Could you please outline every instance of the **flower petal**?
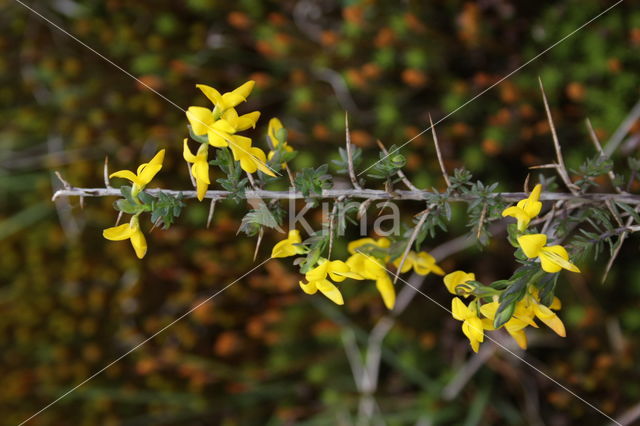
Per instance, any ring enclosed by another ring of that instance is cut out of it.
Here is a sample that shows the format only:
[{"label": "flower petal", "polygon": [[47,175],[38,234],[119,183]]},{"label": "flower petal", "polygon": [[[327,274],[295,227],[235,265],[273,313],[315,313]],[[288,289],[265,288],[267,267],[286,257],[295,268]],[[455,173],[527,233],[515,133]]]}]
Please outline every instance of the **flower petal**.
[{"label": "flower petal", "polygon": [[389,276],[386,274],[379,277],[376,281],[376,287],[382,298],[385,305],[387,309],[392,310],[395,304],[396,295],[394,286]]},{"label": "flower petal", "polygon": [[316,283],[318,290],[328,298],[335,303],[339,305],[343,305],[344,301],[341,293],[337,287],[334,284],[327,280],[321,280]]},{"label": "flower petal", "polygon": [[183,142],[183,158],[188,162],[192,163],[196,161],[196,156],[192,154],[188,146],[188,140],[186,137]]},{"label": "flower petal", "polygon": [[131,227],[129,223],[126,223],[121,225],[109,228],[103,230],[103,237],[109,240],[114,241],[119,241],[129,239],[135,230]]},{"label": "flower petal", "polygon": [[464,321],[469,317],[473,316],[473,312],[457,297],[452,299],[452,307],[451,311],[453,318],[460,321]]},{"label": "flower petal", "polygon": [[131,236],[130,240],[133,247],[138,258],[141,259],[144,257],[147,251],[147,243],[144,235],[138,227]]},{"label": "flower petal", "polygon": [[569,258],[568,254],[565,248],[559,245],[544,247],[540,253],[541,267],[547,272],[558,272],[562,268],[566,269],[573,272],[580,273],[580,269],[568,260]]},{"label": "flower petal", "polygon": [[547,236],[543,234],[529,234],[518,237],[517,240],[525,255],[529,258],[534,258],[539,256],[543,247],[544,247],[547,241]]},{"label": "flower petal", "polygon": [[259,119],[261,113],[259,111],[256,111],[243,115],[237,118],[236,127],[236,131],[242,131],[251,128],[255,128],[257,120]]},{"label": "flower petal", "polygon": [[213,114],[211,110],[207,108],[195,106],[192,106],[187,109],[186,114],[188,120],[191,126],[193,132],[197,135],[205,135],[213,124],[214,120]]},{"label": "flower petal", "polygon": [[315,282],[304,283],[303,281],[299,281],[299,285],[303,291],[307,294],[312,295],[316,293],[317,291],[317,287]]},{"label": "flower petal", "polygon": [[475,273],[467,273],[463,271],[459,270],[445,275],[443,279],[444,283],[448,290],[452,294],[456,294],[456,287],[469,281],[475,281]]},{"label": "flower petal", "polygon": [[201,84],[197,84],[196,87],[201,90],[206,97],[216,106],[221,104],[222,102],[222,96],[219,92],[219,91],[214,88],[207,85]]},{"label": "flower petal", "polygon": [[141,182],[136,174],[128,170],[121,170],[110,174],[109,178],[117,177],[119,178],[123,178],[128,180],[139,185],[141,184]]}]

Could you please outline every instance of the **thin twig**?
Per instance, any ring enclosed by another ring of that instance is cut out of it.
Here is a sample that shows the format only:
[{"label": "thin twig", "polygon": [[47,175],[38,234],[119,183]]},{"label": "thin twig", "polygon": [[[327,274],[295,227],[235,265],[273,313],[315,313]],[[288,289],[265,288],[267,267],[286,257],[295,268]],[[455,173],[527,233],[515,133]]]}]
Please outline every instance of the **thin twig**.
[{"label": "thin twig", "polygon": [[206,226],[208,228],[209,228],[213,217],[217,200],[217,199],[212,198],[210,204],[207,221]]},{"label": "thin twig", "polygon": [[[62,184],[66,191],[67,190],[72,190],[73,188],[62,176],[59,171],[54,171],[55,175]],[[55,201],[55,197],[54,195],[54,199]]]},{"label": "thin twig", "polygon": [[[446,202],[466,202],[478,199],[479,195],[467,194],[449,194],[424,190],[396,190],[392,192],[363,188],[362,190],[348,189],[332,189],[324,190],[316,198],[333,199],[341,197],[361,199],[384,200],[404,200],[423,201],[431,195],[446,195]],[[620,194],[616,193],[594,193],[572,194],[564,192],[543,192],[540,197],[540,201],[557,201],[561,200],[588,203],[600,203],[609,200],[631,204],[640,204],[640,195],[627,193]],[[122,196],[119,188],[80,188],[72,187],[62,179],[69,187],[56,191],[51,199],[55,200],[60,197],[71,197],[75,196],[92,197]],[[247,199],[255,198],[270,199],[306,199],[301,191],[274,191],[258,189],[245,191],[240,197]],[[158,188],[144,190],[149,194],[154,195],[162,192],[167,195],[176,196],[181,195],[186,199],[197,197],[197,192],[193,190],[173,190]],[[523,192],[498,192],[493,195],[502,197],[507,202],[519,201],[529,195]],[[225,199],[233,194],[229,191],[217,190],[210,190],[205,193],[205,198],[212,199]]]},{"label": "thin twig", "polygon": [[483,206],[479,220],[478,225],[478,231],[477,229],[476,239],[480,240],[481,233],[483,226],[487,210],[487,203],[484,203]]},{"label": "thin twig", "polygon": [[185,162],[187,166],[189,176],[192,184],[195,189],[197,186],[197,184],[192,172],[190,163],[185,160]]},{"label": "thin twig", "polygon": [[447,187],[452,186],[445,168],[438,140],[434,124],[433,123],[431,115],[429,114],[430,125],[431,127],[434,144],[436,150],[437,156],[441,171]]},{"label": "thin twig", "polygon": [[[398,176],[402,181],[410,190],[415,191],[419,191],[419,189],[413,185],[411,181],[409,180],[401,169],[398,169],[397,173],[396,173]],[[388,152],[386,148],[382,143],[380,140],[376,140],[377,144],[379,148],[384,154],[384,155],[388,155]]]},{"label": "thin twig", "polygon": [[402,257],[395,274],[394,281],[394,285],[398,279],[407,257],[411,249],[411,247],[416,239],[419,232],[427,218],[430,211],[426,211],[420,218],[407,242],[407,244],[403,253]]},{"label": "thin twig", "polygon": [[[586,120],[586,125],[590,135],[592,143],[593,143],[596,150],[597,150],[601,157],[609,158],[605,153],[588,117]],[[619,193],[623,192],[621,188],[616,184],[616,176],[613,170],[609,170],[608,175],[615,190]]]},{"label": "thin twig", "polygon": [[110,188],[109,176],[108,163],[108,156],[105,156],[103,173],[103,177],[105,186],[105,188]]},{"label": "thin twig", "polygon": [[334,238],[334,226],[336,213],[338,208],[340,204],[344,198],[340,196],[334,203],[329,219],[329,240],[328,255],[328,259],[332,258],[331,257],[332,250]]},{"label": "thin twig", "polygon": [[611,156],[618,147],[622,142],[634,123],[640,118],[640,101],[638,101],[631,110],[627,116],[622,122],[611,137],[608,142],[606,146],[604,151],[607,156]]},{"label": "thin twig", "polygon": [[565,165],[563,155],[550,109],[541,79],[539,76],[539,83],[547,116],[549,123],[557,159],[557,171],[563,181],[569,190],[575,195],[579,194],[579,187],[572,183]]},{"label": "thin twig", "polygon": [[256,245],[254,252],[253,261],[255,262],[261,243],[263,239],[264,233],[264,229],[265,228],[261,227],[260,228]]},{"label": "thin twig", "polygon": [[348,114],[345,110],[345,139],[348,169],[349,176],[353,187],[356,189],[362,189],[357,179],[354,168],[352,153],[350,131],[348,118]]}]

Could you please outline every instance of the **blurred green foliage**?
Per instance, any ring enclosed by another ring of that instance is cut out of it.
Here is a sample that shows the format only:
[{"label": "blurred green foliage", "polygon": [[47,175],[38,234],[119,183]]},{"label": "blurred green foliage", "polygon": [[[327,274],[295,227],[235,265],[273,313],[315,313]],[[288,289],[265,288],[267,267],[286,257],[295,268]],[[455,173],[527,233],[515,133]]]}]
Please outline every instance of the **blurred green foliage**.
[{"label": "blurred green foliage", "polygon": [[[113,225],[112,199],[97,199],[48,201],[57,182],[51,172],[58,169],[73,186],[102,186],[103,159],[108,154],[112,169],[129,168],[161,147],[168,149],[165,167],[154,182],[157,186],[190,187],[187,171],[179,156],[187,132],[185,114],[13,1],[1,0],[0,69],[0,298],[0,410],[6,423],[17,423],[250,269],[255,241],[235,236],[243,206],[218,206],[212,229],[204,229],[208,207],[190,202],[175,227],[149,235],[150,254],[139,262],[126,245],[103,241],[100,229]],[[230,90],[249,78],[258,82],[249,107],[284,120],[290,144],[302,152],[292,161],[292,169],[312,168],[335,157],[344,140],[344,110],[349,111],[353,143],[362,148],[363,168],[378,158],[374,139],[398,146],[428,127],[428,113],[438,120],[609,6],[608,1],[480,2],[285,1],[281,2],[193,0],[182,2],[91,1],[31,2],[34,8],[183,108],[206,103],[193,86],[201,82]],[[298,276],[273,260],[39,416],[33,424],[185,424],[332,424],[356,408],[358,398],[341,342],[341,330],[353,329],[360,340],[385,311],[374,289],[345,289],[349,302],[343,310],[302,294],[297,287]],[[640,57],[640,10],[625,2],[437,126],[448,170],[463,165],[487,182],[498,182],[503,190],[519,190],[530,165],[548,162],[554,154],[536,78],[542,77],[571,169],[593,154],[583,120],[588,116],[604,142],[637,100]],[[425,298],[417,298],[385,341],[378,401],[388,424],[407,424],[421,419],[438,424],[534,424],[537,417],[550,424],[602,424],[602,419],[582,403],[504,354],[491,359],[452,402],[443,400],[442,391],[467,358],[467,343],[449,316]],[[611,272],[607,285],[599,285],[600,264],[585,268],[591,273],[561,277],[557,290],[566,305],[567,340],[540,335],[527,355],[546,372],[608,413],[619,413],[640,399],[640,372],[637,365],[640,331],[640,274],[633,239]],[[466,268],[487,282],[510,274],[511,266],[502,261],[510,248],[493,244],[483,250],[471,249],[443,262],[444,269]],[[424,134],[402,151],[414,184],[443,187],[429,134]],[[453,210],[454,226],[424,243],[429,248],[465,231],[465,213]],[[436,300],[449,300],[437,278],[429,276],[425,287]],[[637,154],[638,123],[621,154]],[[266,134],[266,119],[258,130]]]}]

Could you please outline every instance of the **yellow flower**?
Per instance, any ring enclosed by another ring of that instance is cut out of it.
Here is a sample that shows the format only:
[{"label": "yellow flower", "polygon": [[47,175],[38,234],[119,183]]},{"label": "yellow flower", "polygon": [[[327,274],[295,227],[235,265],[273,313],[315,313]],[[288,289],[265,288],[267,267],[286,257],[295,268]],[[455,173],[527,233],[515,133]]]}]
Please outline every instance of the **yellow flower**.
[{"label": "yellow flower", "polygon": [[260,148],[252,147],[251,144],[251,139],[237,135],[233,135],[232,140],[231,149],[233,154],[234,160],[239,161],[242,169],[248,173],[254,173],[259,170],[270,176],[276,176],[273,172],[265,163],[266,159],[266,155]]},{"label": "yellow flower", "polygon": [[484,330],[492,330],[493,327],[489,320],[480,318],[477,311],[476,302],[474,301],[467,306],[457,297],[452,300],[452,315],[455,320],[463,321],[462,330],[465,335],[469,340],[473,351],[477,353],[479,348],[479,344],[484,341]]},{"label": "yellow flower", "polygon": [[183,156],[186,161],[193,164],[191,168],[191,171],[196,181],[197,187],[197,196],[198,200],[202,201],[206,193],[208,186],[210,183],[209,174],[208,151],[208,144],[201,144],[196,155],[193,155],[189,149],[187,140],[185,137],[183,148]]},{"label": "yellow flower", "polygon": [[[414,251],[410,251],[407,256],[402,268],[401,273],[409,271],[412,267],[417,274],[425,276],[432,272],[438,275],[444,275],[444,271],[436,264],[435,258],[426,252],[415,253]],[[399,267],[402,259],[402,255],[393,262],[394,266]]]},{"label": "yellow flower", "polygon": [[288,238],[285,239],[279,242],[273,247],[271,257],[274,258],[281,258],[293,256],[297,254],[301,254],[305,252],[304,247],[300,245],[301,239],[300,232],[295,229],[289,231]]},{"label": "yellow flower", "polygon": [[527,199],[524,199],[518,202],[516,206],[512,206],[505,209],[502,213],[503,217],[509,216],[517,219],[517,227],[520,232],[524,231],[527,227],[530,221],[540,213],[543,204],[539,201],[542,186],[541,184],[537,184]]},{"label": "yellow flower", "polygon": [[358,252],[349,257],[346,262],[352,272],[356,273],[359,277],[351,277],[362,280],[364,279],[376,281],[376,287],[381,296],[386,307],[390,310],[394,308],[396,296],[394,285],[388,274],[383,262],[371,256]]},{"label": "yellow flower", "polygon": [[561,307],[561,301],[556,297],[553,298],[552,304],[548,307],[539,302],[539,298],[536,290],[533,294],[529,294],[526,298],[521,301],[522,307],[528,314],[531,318],[536,317],[550,328],[557,334],[562,337],[566,337],[566,331],[563,323],[561,320],[552,310],[559,310]]},{"label": "yellow flower", "polygon": [[353,273],[345,262],[338,260],[332,261],[322,258],[320,258],[316,267],[305,274],[308,284],[300,281],[299,284],[303,291],[308,294],[315,294],[318,290],[333,302],[339,305],[344,304],[342,295],[337,287],[332,282],[327,279],[327,276],[336,282],[342,282],[348,277],[357,279],[358,275]]},{"label": "yellow flower", "polygon": [[228,147],[232,135],[238,132],[251,128],[255,128],[256,123],[260,116],[260,112],[256,111],[240,116],[237,113],[232,107],[222,114],[221,118],[216,120],[212,111],[206,108],[193,106],[187,110],[186,114],[194,133],[199,136],[207,135],[209,144],[215,147]]},{"label": "yellow flower", "polygon": [[112,241],[118,241],[130,239],[132,245],[138,258],[141,259],[145,256],[147,249],[147,244],[143,233],[141,232],[139,224],[138,216],[133,216],[131,219],[129,224],[125,224],[113,227],[103,230],[103,237]]},{"label": "yellow flower", "polygon": [[[525,308],[523,308],[522,303],[518,302],[512,318],[504,324],[504,327],[521,349],[527,349],[527,338],[524,330],[528,325],[537,326]],[[480,308],[481,313],[488,319],[493,322],[499,306],[499,302],[495,301],[482,305]]]},{"label": "yellow flower", "polygon": [[214,104],[216,109],[222,113],[231,108],[232,108],[245,101],[253,89],[255,82],[250,80],[232,91],[227,93],[222,94],[214,88],[203,84],[197,84],[196,87],[201,90],[206,97]]},{"label": "yellow flower", "polygon": [[271,160],[276,153],[275,149],[282,143],[283,149],[287,152],[293,152],[293,148],[289,145],[286,140],[282,141],[277,137],[282,135],[284,132],[279,131],[284,128],[281,122],[278,118],[273,118],[269,121],[268,128],[268,136],[271,143],[272,149],[269,153],[267,159]]},{"label": "yellow flower", "polygon": [[[367,245],[371,245],[384,250],[386,253],[386,249],[390,247],[391,242],[387,237],[382,237],[376,240],[372,238],[364,238],[353,241],[348,244],[348,252],[353,255],[361,250],[357,250],[362,247]],[[388,259],[388,255],[385,259],[385,263]]]},{"label": "yellow flower", "polygon": [[115,177],[125,178],[133,183],[132,190],[132,196],[136,196],[153,178],[157,173],[161,170],[165,152],[162,148],[148,163],[144,163],[139,166],[135,174],[128,170],[121,170],[113,173],[109,176],[110,178]]},{"label": "yellow flower", "polygon": [[[451,294],[456,294],[456,287],[465,283],[469,281],[475,281],[476,279],[474,273],[467,273],[460,270],[457,270],[446,275],[443,280],[446,287]],[[466,298],[469,295],[465,295]]]},{"label": "yellow flower", "polygon": [[518,237],[517,240],[525,255],[529,258],[539,258],[541,263],[542,269],[546,272],[553,273],[558,272],[563,268],[573,272],[580,272],[579,268],[569,261],[569,257],[565,248],[559,245],[550,246],[546,246],[547,236],[543,234],[529,234]]}]

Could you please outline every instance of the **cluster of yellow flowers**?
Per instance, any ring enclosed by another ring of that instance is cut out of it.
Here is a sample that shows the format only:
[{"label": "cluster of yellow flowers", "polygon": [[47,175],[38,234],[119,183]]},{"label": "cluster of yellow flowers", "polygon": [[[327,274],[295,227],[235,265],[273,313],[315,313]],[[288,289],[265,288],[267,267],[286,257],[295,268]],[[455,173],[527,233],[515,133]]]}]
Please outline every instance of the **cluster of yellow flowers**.
[{"label": "cluster of yellow flowers", "polygon": [[[252,139],[236,133],[255,127],[260,115],[258,110],[239,116],[234,107],[245,101],[253,89],[255,82],[249,81],[230,92],[222,94],[212,87],[201,84],[196,85],[213,104],[213,109],[191,105],[186,112],[193,135],[203,138],[206,143],[201,143],[194,156],[189,147],[187,138],[183,142],[183,158],[191,165],[191,172],[196,184],[198,200],[202,201],[210,184],[208,154],[210,145],[217,148],[230,148],[233,156],[233,160],[239,163],[241,169],[248,173],[254,173],[258,170],[270,176],[275,176],[273,169],[266,164],[267,157],[262,149],[252,146]],[[161,169],[165,151],[164,149],[156,154],[150,162],[140,165],[136,173],[128,170],[123,170],[113,173],[109,177],[117,177],[126,179],[132,182],[131,196],[135,203],[142,204],[138,195]],[[130,223],[105,229],[102,235],[107,239],[115,241],[130,239],[132,245],[138,258],[143,258],[147,250],[146,239],[140,229],[139,218],[140,212],[131,217]],[[285,152],[292,152],[293,148],[287,144],[286,133],[279,119],[273,118],[269,121],[268,134],[271,147],[268,158],[272,158],[281,143]],[[285,167],[284,162],[280,167]]]},{"label": "cluster of yellow flowers", "polygon": [[[346,261],[338,260],[330,260],[320,257],[309,271],[305,272],[306,283],[300,280],[299,285],[306,294],[314,294],[319,291],[333,302],[339,305],[344,304],[343,296],[339,289],[334,283],[341,283],[347,278],[358,280],[370,280],[375,281],[376,287],[388,309],[393,309],[396,297],[395,289],[386,265],[392,260],[388,252],[392,242],[387,238],[382,237],[378,239],[368,238],[359,239],[348,243],[348,250],[350,256]],[[444,275],[444,271],[437,265],[434,257],[425,252],[416,253],[411,250],[400,272],[404,273],[413,268],[416,273],[425,276],[432,272],[439,275]],[[273,248],[271,258],[283,258],[307,253],[308,249],[303,244],[298,230],[291,230],[287,238],[277,243]],[[375,249],[376,254],[367,254],[363,252],[364,247]],[[393,263],[397,268],[400,264],[401,257],[397,257]]]},{"label": "cluster of yellow flowers", "polygon": [[[109,177],[118,177],[126,179],[132,182],[131,196],[136,203],[142,204],[139,198],[139,194],[161,169],[164,160],[165,150],[161,149],[148,163],[141,164],[135,173],[128,170],[123,170],[112,173]],[[134,215],[128,223],[106,229],[102,232],[105,239],[116,241],[130,239],[131,243],[138,258],[142,259],[145,255],[147,250],[147,245],[145,237],[140,228],[139,219],[140,213]]]},{"label": "cluster of yellow flowers", "polygon": [[[570,260],[566,249],[560,245],[546,246],[547,236],[543,234],[525,234],[530,221],[540,213],[543,204],[539,201],[542,187],[539,183],[527,198],[504,210],[502,215],[517,218],[517,242],[524,255],[531,259],[539,258],[541,270],[548,273],[556,273],[563,269],[575,272],[581,272]],[[564,325],[558,316],[552,311],[561,309],[561,301],[555,296],[550,306],[545,306],[540,300],[538,289],[528,283],[524,296],[515,305],[511,318],[502,325],[522,349],[527,349],[527,338],[524,330],[527,326],[538,327],[535,321],[537,319],[544,323],[560,336],[565,337],[566,333]],[[500,303],[497,294],[489,297],[476,297],[469,304],[465,304],[460,298],[456,297],[452,300],[452,317],[462,322],[462,331],[469,340],[473,351],[478,352],[480,343],[484,341],[484,331],[494,330],[494,324]],[[450,293],[467,297],[471,296],[468,291],[471,287],[468,283],[475,281],[475,274],[461,271],[454,271],[444,277],[444,283]]]}]

